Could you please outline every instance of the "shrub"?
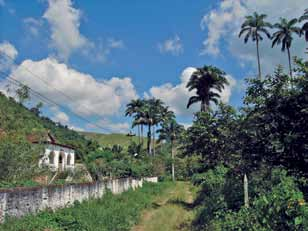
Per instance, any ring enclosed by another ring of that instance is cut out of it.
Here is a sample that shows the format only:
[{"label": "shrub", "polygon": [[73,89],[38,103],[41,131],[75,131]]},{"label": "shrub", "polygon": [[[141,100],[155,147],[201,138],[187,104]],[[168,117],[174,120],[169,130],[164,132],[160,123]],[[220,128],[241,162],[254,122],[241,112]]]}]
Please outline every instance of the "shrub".
[{"label": "shrub", "polygon": [[87,230],[95,231],[130,230],[133,225],[137,223],[142,210],[151,206],[154,197],[162,193],[168,187],[172,186],[172,183],[168,182],[154,184],[152,183],[145,183],[142,188],[134,191],[130,190],[119,195],[114,195],[108,192],[100,199],[92,200],[81,203],[75,203],[73,207],[61,209],[55,212],[49,211],[42,212],[37,215],[30,215],[20,219],[21,220],[9,219],[7,222],[0,226],[0,231],[21,231],[25,230],[30,231],[40,231],[51,230],[55,231],[62,230],[70,230],[74,231]]},{"label": "shrub", "polygon": [[[250,208],[242,208],[238,211],[231,210],[225,211],[221,210],[215,218],[205,224],[206,230],[212,230],[216,231],[223,230],[264,230],[268,231],[273,230],[273,231],[280,230],[308,230],[308,207],[305,202],[302,193],[298,188],[293,177],[287,175],[287,171],[279,169],[274,169],[270,176],[270,181],[272,184],[272,189],[255,197],[252,202]],[[266,182],[264,184],[266,185],[270,182]]]}]

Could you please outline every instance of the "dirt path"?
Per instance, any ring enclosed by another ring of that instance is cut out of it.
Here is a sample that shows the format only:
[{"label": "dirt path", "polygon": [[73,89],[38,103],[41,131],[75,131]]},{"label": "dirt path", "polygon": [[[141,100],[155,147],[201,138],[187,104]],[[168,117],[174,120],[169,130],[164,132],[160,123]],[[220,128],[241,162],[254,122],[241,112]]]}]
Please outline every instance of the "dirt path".
[{"label": "dirt path", "polygon": [[189,207],[193,201],[195,193],[191,184],[187,182],[177,182],[174,187],[171,188],[157,198],[154,202],[152,208],[144,211],[140,220],[139,224],[132,228],[132,231],[162,231],[185,230],[190,230],[189,225],[194,215],[193,211]]}]

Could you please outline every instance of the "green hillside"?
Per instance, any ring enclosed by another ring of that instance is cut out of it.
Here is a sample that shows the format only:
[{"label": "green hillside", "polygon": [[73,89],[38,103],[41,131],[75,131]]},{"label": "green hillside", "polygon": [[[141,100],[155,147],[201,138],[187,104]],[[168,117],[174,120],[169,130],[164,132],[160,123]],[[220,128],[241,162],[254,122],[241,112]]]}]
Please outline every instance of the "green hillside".
[{"label": "green hillside", "polygon": [[89,140],[77,132],[69,129],[67,127],[53,121],[46,117],[40,116],[40,112],[34,108],[30,109],[17,102],[12,98],[8,98],[0,92],[0,177],[0,187],[7,187],[31,185],[34,181],[30,180],[45,173],[44,170],[37,167],[40,156],[43,150],[42,145],[34,145],[27,139],[29,136],[34,137],[39,139],[45,137],[48,131],[56,138],[59,143],[70,145],[75,147],[77,156],[77,161],[81,161],[92,151],[98,147],[97,143]]},{"label": "green hillside", "polygon": [[138,141],[138,137],[134,136],[127,136],[127,134],[120,134],[116,133],[110,134],[94,133],[88,132],[80,132],[80,134],[84,135],[86,138],[97,141],[101,146],[107,147],[111,147],[114,145],[120,145],[124,147],[128,147],[129,144],[133,141],[137,143]]},{"label": "green hillside", "polygon": [[47,117],[40,116],[38,111],[33,109],[29,109],[22,105],[18,103],[12,98],[8,98],[0,92],[0,129],[2,130],[7,134],[14,134],[14,136],[18,136],[25,137],[28,135],[34,134],[39,135],[50,131],[53,136],[61,143],[71,145],[75,147],[77,152],[78,156],[84,155],[89,152],[89,149],[93,144],[82,135],[75,131],[70,129],[66,126],[54,122]]}]

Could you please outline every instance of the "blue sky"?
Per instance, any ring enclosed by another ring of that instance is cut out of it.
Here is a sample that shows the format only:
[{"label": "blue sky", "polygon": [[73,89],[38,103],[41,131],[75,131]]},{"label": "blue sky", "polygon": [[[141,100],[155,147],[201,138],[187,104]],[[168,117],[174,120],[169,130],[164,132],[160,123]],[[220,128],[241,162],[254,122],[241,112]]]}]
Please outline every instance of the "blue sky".
[{"label": "blue sky", "polygon": [[[2,60],[2,70],[12,74],[17,79],[35,89],[44,95],[63,105],[66,109],[45,105],[44,114],[75,129],[92,130],[103,132],[127,132],[129,128],[129,119],[123,117],[123,111],[126,103],[132,98],[150,96],[161,98],[175,111],[180,122],[190,125],[193,112],[197,110],[197,106],[188,111],[185,106],[190,94],[185,91],[185,84],[194,67],[211,64],[223,69],[228,75],[231,84],[223,94],[223,100],[236,107],[241,106],[244,90],[243,79],[255,75],[256,71],[255,48],[253,43],[245,45],[237,36],[239,26],[245,15],[258,11],[268,13],[270,22],[282,17],[296,17],[301,16],[305,0],[275,0],[271,1],[243,0],[208,1],[200,0],[189,1],[185,0],[165,0],[148,1],[136,0],[124,1],[116,0],[112,1],[56,0],[34,0],[30,1],[12,0],[0,0],[0,50],[14,58],[14,63],[9,60]],[[281,53],[279,49],[270,49],[270,41],[265,41],[261,48],[263,74],[272,72],[277,63],[286,64],[286,54]],[[295,38],[293,48],[293,55],[304,56],[304,40]],[[83,116],[106,129],[99,130],[75,117],[72,111]],[[33,77],[26,69],[49,82],[50,86],[45,85]],[[55,89],[62,91],[76,102],[70,102],[59,95]],[[0,85],[0,89],[4,90],[5,80]],[[277,3],[281,9],[276,13]]]}]

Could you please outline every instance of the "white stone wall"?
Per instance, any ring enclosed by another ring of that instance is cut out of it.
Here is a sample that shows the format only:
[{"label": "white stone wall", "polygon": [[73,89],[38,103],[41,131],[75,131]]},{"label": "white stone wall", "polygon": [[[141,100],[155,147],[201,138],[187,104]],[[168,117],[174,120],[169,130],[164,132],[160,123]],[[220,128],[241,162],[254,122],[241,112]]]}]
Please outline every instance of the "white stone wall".
[{"label": "white stone wall", "polygon": [[20,217],[30,213],[36,213],[42,210],[49,208],[54,210],[63,207],[72,205],[76,201],[82,202],[91,198],[100,198],[105,194],[106,190],[110,190],[114,194],[118,194],[128,190],[131,188],[135,189],[142,186],[144,181],[151,182],[157,182],[157,177],[153,177],[149,178],[137,179],[127,178],[117,179],[98,182],[76,184],[58,185],[54,185],[43,187],[17,188],[0,190],[0,223],[3,222],[6,216],[15,217]]}]

